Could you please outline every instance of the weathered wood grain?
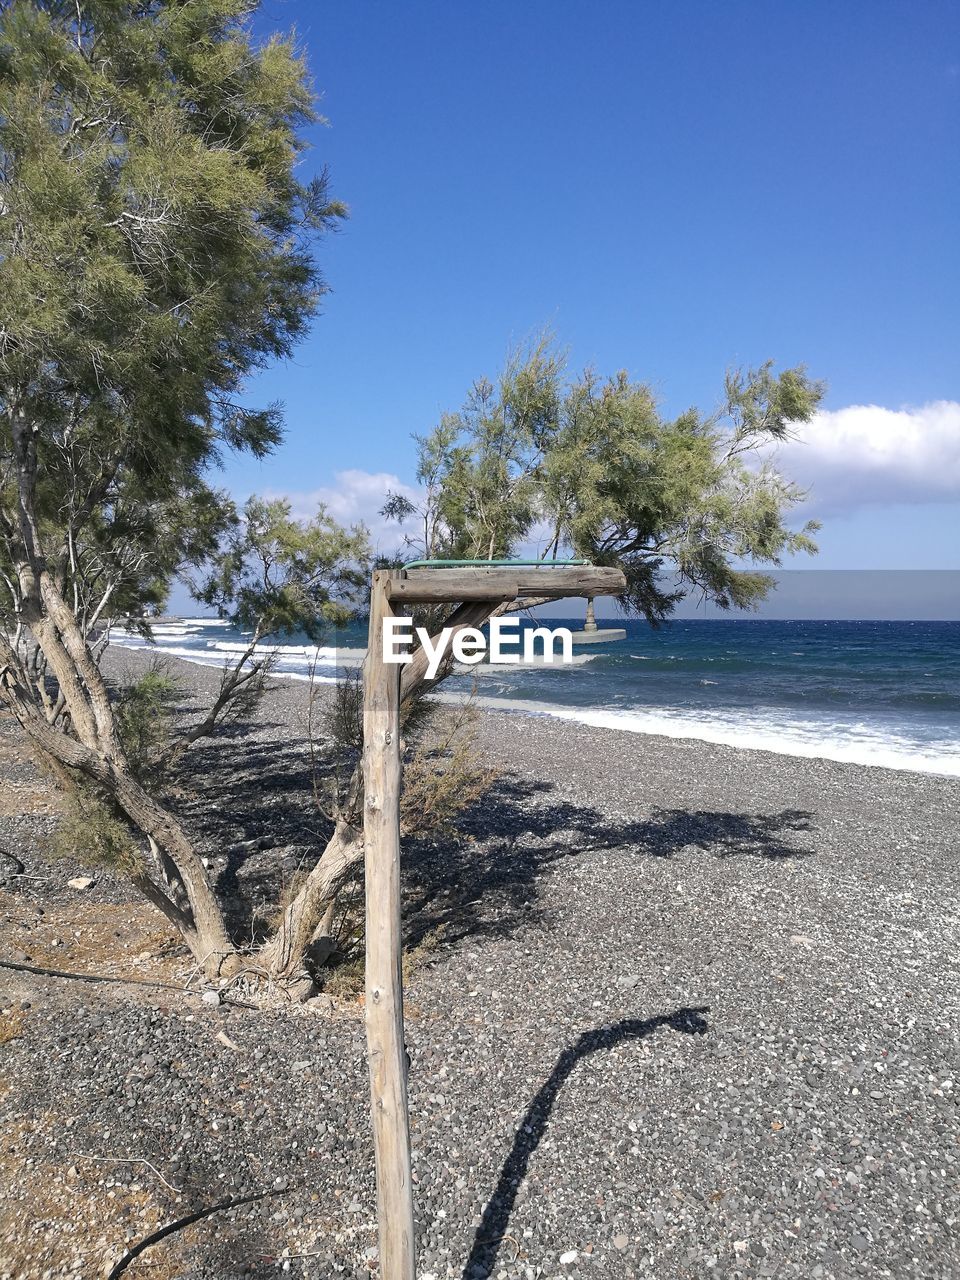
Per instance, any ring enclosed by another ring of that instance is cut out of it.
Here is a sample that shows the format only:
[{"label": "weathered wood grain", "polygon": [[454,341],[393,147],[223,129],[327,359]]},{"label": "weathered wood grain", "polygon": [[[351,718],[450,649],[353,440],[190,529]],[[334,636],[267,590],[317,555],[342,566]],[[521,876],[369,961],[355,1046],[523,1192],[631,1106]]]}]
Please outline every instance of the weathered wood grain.
[{"label": "weathered wood grain", "polygon": [[400,856],[399,804],[401,777],[399,718],[400,666],[383,663],[382,621],[391,611],[387,592],[392,575],[384,570],[373,574],[367,658],[364,669],[364,840],[366,912],[366,953],[365,1010],[376,1168],[379,1229],[379,1273],[382,1280],[415,1280],[414,1232],[401,965]]},{"label": "weathered wood grain", "polygon": [[422,568],[403,571],[403,576],[390,583],[389,594],[391,599],[422,603],[520,599],[533,596],[584,597],[621,594],[626,588],[625,576],[620,569],[594,566],[565,566],[536,568],[511,567],[497,568]]}]

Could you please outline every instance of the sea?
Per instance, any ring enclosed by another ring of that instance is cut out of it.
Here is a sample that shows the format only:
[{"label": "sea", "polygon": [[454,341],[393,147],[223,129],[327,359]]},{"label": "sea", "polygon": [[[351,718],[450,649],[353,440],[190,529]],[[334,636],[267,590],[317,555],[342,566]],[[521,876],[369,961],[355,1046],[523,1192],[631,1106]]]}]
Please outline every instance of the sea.
[{"label": "sea", "polygon": [[[443,698],[474,697],[478,705],[520,714],[550,716],[590,725],[852,763],[960,777],[960,621],[790,621],[724,618],[670,621],[657,629],[636,620],[605,623],[626,630],[625,640],[575,648],[572,664],[482,665],[462,669],[443,684]],[[153,641],[115,631],[112,644],[145,647],[203,665],[222,666],[247,645],[243,633],[225,622],[204,617],[157,622]],[[279,678],[333,682],[355,672],[364,658],[365,627],[358,623],[330,636],[330,643],[319,647],[296,635],[277,643],[274,674]],[[539,619],[539,625],[582,627],[581,617]]]}]

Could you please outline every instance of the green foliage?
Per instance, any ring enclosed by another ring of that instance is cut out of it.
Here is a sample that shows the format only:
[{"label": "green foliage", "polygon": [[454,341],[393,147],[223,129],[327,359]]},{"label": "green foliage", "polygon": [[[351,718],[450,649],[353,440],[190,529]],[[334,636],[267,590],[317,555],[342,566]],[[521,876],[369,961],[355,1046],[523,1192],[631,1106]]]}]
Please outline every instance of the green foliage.
[{"label": "green foliage", "polygon": [[339,753],[359,753],[363,743],[363,692],[359,671],[354,677],[337,681],[329,700],[324,706],[322,722],[326,738],[334,744]]},{"label": "green foliage", "polygon": [[126,758],[133,774],[142,780],[154,780],[162,769],[162,761],[170,741],[170,714],[181,693],[176,682],[162,662],[154,661],[143,675],[120,690],[115,705],[116,723]]},{"label": "green foliage", "polygon": [[[628,576],[627,605],[656,621],[665,615],[683,592],[693,587],[724,608],[753,606],[768,592],[772,579],[739,566],[778,564],[785,553],[814,550],[813,523],[792,531],[784,519],[803,496],[760,452],[766,444],[785,438],[792,424],[810,419],[821,397],[823,388],[810,382],[799,368],[774,377],[769,363],[757,371],[727,377],[727,398],[719,413],[706,417],[691,409],[672,421],[661,418],[649,388],[631,383],[624,373],[599,384],[591,375],[572,386],[566,412],[543,468],[545,512],[554,529],[554,546],[565,545],[597,563],[620,565]],[[676,590],[662,587],[664,568],[675,574]]]},{"label": "green foliage", "polygon": [[42,552],[83,623],[157,606],[179,566],[200,563],[235,518],[229,503],[206,483],[205,472],[225,448],[267,454],[281,437],[280,407],[251,408],[240,398],[246,374],[293,350],[326,289],[311,255],[314,238],[342,218],[345,208],[329,197],[326,174],[304,185],[294,175],[304,147],[299,130],[316,118],[303,62],[291,39],[276,37],[257,47],[246,24],[256,6],[243,0],[150,0],[141,6],[109,0],[11,0],[0,9],[0,569],[0,611],[17,616],[24,605],[15,567],[32,556],[16,517],[16,491],[28,498]]},{"label": "green foliage", "polygon": [[458,819],[481,800],[498,778],[495,770],[478,761],[476,710],[468,703],[456,711],[435,709],[429,723],[429,732],[422,732],[404,761],[400,813],[403,835],[451,834],[455,832]]},{"label": "green foliage", "polygon": [[284,500],[249,499],[244,509],[242,520],[221,551],[212,558],[208,579],[197,589],[197,597],[239,627],[251,630],[256,638],[284,635],[302,631],[318,644],[330,626],[342,625],[351,617],[363,597],[368,580],[369,545],[366,532],[361,526],[345,530],[320,507],[314,518],[304,521],[292,517],[290,504]]},{"label": "green foliage", "polygon": [[[478,762],[477,713],[472,701],[452,710],[421,694],[404,705],[402,716],[403,777],[401,799],[401,824],[404,835],[453,832],[458,818],[484,796],[497,777],[493,770]],[[327,818],[349,813],[354,781],[351,772],[358,762],[363,745],[363,688],[358,672],[356,677],[338,681],[324,705],[321,721],[327,754],[323,765],[333,767],[315,778],[315,794]]]},{"label": "green foliage", "polygon": [[129,876],[141,874],[144,865],[142,853],[128,825],[115,816],[110,807],[91,792],[82,789],[74,792],[68,809],[51,838],[50,851],[54,856],[76,859],[85,865],[107,868],[119,875]]},{"label": "green foliage", "polygon": [[547,339],[539,339],[526,353],[513,356],[498,383],[476,383],[461,413],[445,415],[432,433],[418,440],[418,478],[425,495],[420,505],[391,493],[383,512],[408,528],[407,546],[430,558],[514,557],[537,535],[545,558],[571,554],[625,570],[628,587],[621,604],[655,623],[666,617],[683,594],[694,589],[723,607],[751,608],[768,592],[772,580],[755,567],[779,564],[785,554],[815,551],[813,522],[792,529],[787,518],[805,494],[777,472],[769,450],[814,413],[824,391],[798,367],[775,375],[772,364],[726,377],[724,402],[717,413],[705,416],[692,408],[675,419],[663,418],[651,390],[622,374],[603,380],[590,371],[575,379],[567,378],[562,359]]},{"label": "green foliage", "polygon": [[258,652],[253,661],[241,661],[231,666],[226,664],[221,675],[220,696],[225,698],[222,711],[217,714],[216,725],[241,724],[251,719],[257,709],[264,694],[269,687],[269,677],[275,665],[276,651]]}]

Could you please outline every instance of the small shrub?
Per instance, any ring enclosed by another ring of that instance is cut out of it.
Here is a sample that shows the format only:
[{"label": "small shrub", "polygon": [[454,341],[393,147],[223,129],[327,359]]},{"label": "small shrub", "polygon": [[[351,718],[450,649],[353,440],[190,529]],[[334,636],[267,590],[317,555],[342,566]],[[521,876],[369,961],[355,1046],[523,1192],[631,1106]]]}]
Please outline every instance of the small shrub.
[{"label": "small shrub", "polygon": [[74,858],[86,865],[103,867],[125,876],[137,875],[143,868],[143,854],[128,826],[113,815],[103,802],[94,796],[79,791],[70,797],[69,807],[50,840],[49,851],[53,857]]},{"label": "small shrub", "polygon": [[496,780],[496,770],[478,762],[476,711],[469,703],[462,708],[436,716],[432,725],[434,732],[424,736],[414,747],[404,767],[401,800],[401,832],[404,836],[451,832],[455,828],[458,817],[483,798]]},{"label": "small shrub", "polygon": [[119,690],[116,706],[116,720],[119,735],[133,773],[140,779],[155,779],[161,770],[161,761],[169,742],[170,711],[182,692],[162,661],[155,661],[140,678]]},{"label": "small shrub", "polygon": [[339,750],[358,751],[362,748],[363,736],[363,699],[361,678],[359,672],[355,676],[337,682],[323,717],[324,730]]},{"label": "small shrub", "polygon": [[363,994],[365,981],[364,958],[362,954],[358,956],[351,956],[334,963],[325,975],[323,981],[323,992],[337,999],[356,999]]}]

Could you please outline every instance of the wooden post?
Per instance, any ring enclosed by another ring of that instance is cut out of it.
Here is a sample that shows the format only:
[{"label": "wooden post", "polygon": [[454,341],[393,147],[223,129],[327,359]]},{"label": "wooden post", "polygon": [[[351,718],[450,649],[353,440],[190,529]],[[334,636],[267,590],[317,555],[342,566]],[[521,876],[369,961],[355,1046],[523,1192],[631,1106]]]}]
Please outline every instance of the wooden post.
[{"label": "wooden post", "polygon": [[379,1274],[382,1280],[415,1280],[415,1255],[407,1085],[407,1065],[403,1022],[399,804],[401,775],[399,717],[400,666],[383,663],[383,618],[392,614],[388,584],[395,575],[388,571],[376,571],[372,580],[368,646],[363,678],[364,774],[364,840],[366,915],[365,1011],[376,1166],[379,1233]]},{"label": "wooden post", "polygon": [[[363,678],[364,776],[364,841],[366,904],[366,1024],[377,1184],[380,1280],[415,1280],[415,1251],[407,1087],[407,1063],[403,1023],[401,910],[400,905],[400,711],[401,671],[415,672],[415,679],[423,678],[422,651],[408,667],[383,662],[383,620],[399,608],[415,603],[480,601],[493,605],[508,600],[623,593],[627,584],[619,569],[593,566],[547,566],[531,568],[513,565],[376,571],[372,576],[368,646]],[[481,607],[476,621],[482,622],[490,611]]]}]

